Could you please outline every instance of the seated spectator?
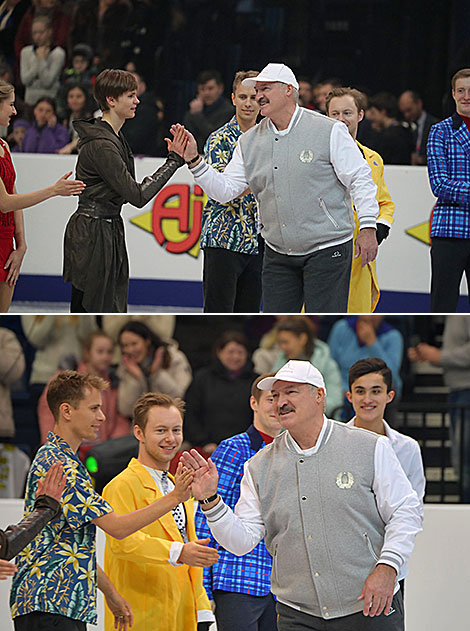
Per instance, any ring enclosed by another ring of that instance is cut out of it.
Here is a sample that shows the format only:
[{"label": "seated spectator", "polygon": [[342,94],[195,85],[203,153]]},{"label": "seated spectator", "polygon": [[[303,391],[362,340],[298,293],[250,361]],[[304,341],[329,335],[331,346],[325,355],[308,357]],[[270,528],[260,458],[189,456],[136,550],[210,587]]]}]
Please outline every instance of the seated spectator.
[{"label": "seated spectator", "polygon": [[49,19],[44,16],[39,16],[33,19],[32,28],[33,44],[22,48],[20,59],[20,76],[25,89],[25,102],[29,105],[34,105],[39,98],[46,97],[55,98],[60,88],[60,77],[65,61],[65,50],[54,44],[52,39],[53,33]]},{"label": "seated spectator", "polygon": [[33,43],[32,36],[32,23],[35,17],[40,16],[44,16],[48,18],[52,28],[52,41],[58,46],[67,51],[70,21],[69,16],[60,8],[60,0],[32,0],[31,6],[24,15],[20,23],[15,39],[15,55],[19,59],[23,48]]},{"label": "seated spectator", "polygon": [[92,65],[93,51],[87,44],[77,44],[72,51],[72,62],[70,67],[65,69],[61,81],[61,85],[57,99],[57,105],[60,116],[65,116],[67,107],[66,98],[66,93],[69,87],[79,85],[83,87],[87,95],[87,100],[91,102],[92,87],[95,77],[95,70]]},{"label": "seated spectator", "polygon": [[11,384],[21,378],[25,369],[25,360],[21,345],[14,332],[4,327],[0,327],[0,442],[4,439],[13,437],[15,433],[15,425],[10,394],[10,388]]},{"label": "seated spectator", "polygon": [[63,362],[63,357],[72,355],[77,364],[82,354],[82,343],[90,333],[97,329],[96,318],[92,316],[66,315],[21,315],[21,322],[24,334],[27,340],[36,350],[30,380],[30,391],[34,408],[36,408],[38,399],[48,382]]},{"label": "seated spectator", "polygon": [[65,93],[66,105],[67,103],[66,118],[61,122],[68,130],[71,141],[56,152],[60,154],[66,154],[77,153],[77,148],[79,137],[72,123],[77,120],[91,118],[92,114],[88,101],[88,94],[82,85],[69,85]]},{"label": "seated spectator", "polygon": [[164,140],[165,131],[163,129],[164,110],[162,101],[157,98],[155,94],[147,90],[147,85],[143,77],[137,71],[132,72],[137,82],[137,96],[140,102],[137,107],[134,118],[128,119],[123,128],[124,135],[130,146],[134,155],[157,156],[166,156],[167,152],[166,144]]},{"label": "seated spectator", "polygon": [[372,128],[378,132],[374,142],[368,146],[379,153],[382,157],[385,164],[411,164],[411,156],[413,148],[413,142],[411,130],[408,125],[404,126],[397,120],[398,112],[397,98],[392,94],[387,92],[382,92],[377,94],[370,99],[366,115],[367,119],[371,121]]},{"label": "seated spectator", "polygon": [[116,68],[123,67],[125,60],[124,56],[127,25],[132,15],[132,3],[128,0],[78,0],[75,4],[70,30],[70,44],[73,48],[78,44],[87,44],[95,53],[94,63],[97,67],[97,72],[105,68]]},{"label": "seated spectator", "polygon": [[158,392],[175,397],[181,397],[191,381],[192,371],[186,356],[177,347],[176,342],[169,343],[165,342],[143,323],[135,320],[127,323],[122,327],[119,336],[119,343],[121,348],[122,356],[118,369],[119,383],[118,408],[121,414],[130,418],[135,403],[140,396],[148,392]]},{"label": "seated spectator", "polygon": [[27,129],[29,128],[30,124],[29,122],[23,119],[16,119],[13,123],[13,130],[11,136],[9,137],[10,143],[10,152],[21,152],[24,138]]},{"label": "seated spectator", "polygon": [[194,136],[197,142],[199,153],[203,153],[205,143],[211,132],[217,129],[230,120],[234,113],[234,108],[228,99],[223,96],[224,86],[219,72],[214,70],[207,70],[200,73],[197,79],[197,96],[190,102],[188,112],[185,114],[183,122],[185,126]]},{"label": "seated spectator", "polygon": [[399,97],[398,105],[401,113],[412,129],[413,143],[413,150],[410,162],[414,165],[427,165],[427,160],[426,147],[431,126],[440,121],[438,118],[429,113],[424,110],[423,102],[419,94],[412,90],[406,90]]},{"label": "seated spectator", "polygon": [[[394,389],[398,400],[401,396],[402,384],[400,373],[403,356],[403,349],[404,343],[402,334],[384,320],[385,316],[379,315],[363,315],[340,319],[333,325],[328,339],[331,355],[338,365],[341,373],[343,392],[346,393],[349,389],[348,374],[351,366],[360,359],[377,357],[385,361],[392,372]],[[346,400],[344,418],[348,421],[354,413]]]},{"label": "seated spectator", "polygon": [[21,21],[28,8],[29,0],[0,0],[0,50],[4,56],[7,63],[11,65],[15,64],[15,59],[14,40]]},{"label": "seated spectator", "polygon": [[39,99],[35,105],[33,112],[34,118],[34,122],[26,131],[22,145],[22,153],[56,153],[70,141],[69,132],[65,126],[57,122],[55,105],[55,101],[47,97]]},{"label": "seated spectator", "polygon": [[323,375],[327,392],[326,403],[326,415],[330,418],[340,418],[343,401],[343,393],[340,373],[337,363],[331,356],[330,350],[327,344],[317,338],[317,330],[311,319],[306,316],[300,315],[290,317],[277,323],[277,339],[280,350],[271,368],[271,372],[276,372],[291,359],[306,360],[310,361]]},{"label": "seated spectator", "polygon": [[247,338],[239,331],[225,331],[216,341],[214,347],[214,358],[211,364],[198,370],[184,397],[187,405],[185,419],[185,439],[195,446],[201,446],[207,454],[211,454],[221,440],[245,431],[252,422],[252,412],[249,402],[252,383],[256,377],[250,357],[250,351]]},{"label": "seated spectator", "polygon": [[344,84],[342,82],[339,78],[333,77],[324,80],[318,83],[313,86],[313,99],[315,107],[320,113],[325,114],[326,112],[326,98],[333,88],[340,87]]},{"label": "seated spectator", "polygon": [[309,109],[313,110],[315,108],[313,100],[313,87],[311,82],[309,78],[305,76],[298,76],[299,90],[299,106]]},{"label": "seated spectator", "polygon": [[[118,315],[106,314],[102,316],[102,329],[112,338],[114,342],[118,342],[120,332],[123,326],[128,322],[137,320],[143,323],[155,333],[160,338],[164,341],[171,341],[175,330],[176,316],[170,314],[166,315],[138,314],[122,314]],[[118,360],[120,356],[119,346],[117,346],[118,354]]]},{"label": "seated spectator", "polygon": [[[114,349],[114,344],[110,337],[102,331],[98,330],[90,334],[83,343],[83,353],[82,360],[75,369],[79,372],[99,376],[109,383],[109,388],[102,391],[102,409],[107,421],[101,424],[96,440],[90,441],[83,441],[80,450],[81,459],[93,445],[115,438],[130,434],[130,421],[119,413],[117,404],[118,398],[117,378],[112,365]],[[54,418],[47,403],[47,385],[38,401],[38,418],[42,444],[46,443],[48,433],[53,430]]]}]

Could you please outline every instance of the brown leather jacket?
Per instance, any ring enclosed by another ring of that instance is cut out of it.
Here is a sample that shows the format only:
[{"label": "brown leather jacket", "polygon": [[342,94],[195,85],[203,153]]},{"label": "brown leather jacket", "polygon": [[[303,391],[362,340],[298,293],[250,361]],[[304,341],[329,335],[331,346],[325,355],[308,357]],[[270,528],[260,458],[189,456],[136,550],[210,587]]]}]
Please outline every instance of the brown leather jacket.
[{"label": "brown leather jacket", "polygon": [[52,520],[60,511],[60,504],[54,498],[44,495],[42,495],[37,498],[32,512],[21,520],[18,524],[8,526],[5,531],[0,530],[0,559],[11,560],[32,541],[48,522]]}]

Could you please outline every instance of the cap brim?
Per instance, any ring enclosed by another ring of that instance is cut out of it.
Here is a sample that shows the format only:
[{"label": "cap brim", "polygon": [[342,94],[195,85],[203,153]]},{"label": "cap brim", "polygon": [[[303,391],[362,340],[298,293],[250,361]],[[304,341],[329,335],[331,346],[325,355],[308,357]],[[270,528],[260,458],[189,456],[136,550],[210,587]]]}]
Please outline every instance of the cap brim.
[{"label": "cap brim", "polygon": [[263,379],[257,384],[257,388],[264,390],[271,390],[273,385],[277,381],[281,381],[299,383],[304,383],[314,385],[316,385],[302,379],[298,379],[290,377],[289,378],[285,378],[281,376],[276,376],[272,377],[267,377]]}]

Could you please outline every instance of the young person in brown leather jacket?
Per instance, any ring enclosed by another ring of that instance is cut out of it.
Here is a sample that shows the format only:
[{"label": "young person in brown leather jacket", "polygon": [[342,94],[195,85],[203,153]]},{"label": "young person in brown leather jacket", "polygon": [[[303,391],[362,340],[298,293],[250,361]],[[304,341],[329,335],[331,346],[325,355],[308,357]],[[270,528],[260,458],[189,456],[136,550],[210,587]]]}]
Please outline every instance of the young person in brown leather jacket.
[{"label": "young person in brown leather jacket", "polygon": [[5,530],[0,530],[0,581],[14,575],[17,567],[9,561],[14,557],[33,540],[43,527],[59,513],[61,508],[59,502],[66,483],[61,463],[57,462],[48,470],[43,482],[38,485],[37,495],[33,510],[17,524],[8,526]]},{"label": "young person in brown leather jacket", "polygon": [[94,97],[103,111],[102,118],[74,122],[74,127],[79,135],[79,154],[76,171],[87,185],[76,211],[70,218],[65,231],[63,279],[72,283],[71,312],[126,312],[129,276],[129,269],[123,222],[120,214],[122,205],[127,202],[139,208],[147,204],[185,162],[182,157],[187,140],[182,126],[178,124],[178,130],[172,141],[167,139],[169,153],[166,161],[156,172],[139,183],[135,179],[135,170],[132,152],[121,130],[126,119],[133,118],[139,102],[136,94],[137,86],[135,77],[127,71],[108,68],[99,74],[94,85]]}]

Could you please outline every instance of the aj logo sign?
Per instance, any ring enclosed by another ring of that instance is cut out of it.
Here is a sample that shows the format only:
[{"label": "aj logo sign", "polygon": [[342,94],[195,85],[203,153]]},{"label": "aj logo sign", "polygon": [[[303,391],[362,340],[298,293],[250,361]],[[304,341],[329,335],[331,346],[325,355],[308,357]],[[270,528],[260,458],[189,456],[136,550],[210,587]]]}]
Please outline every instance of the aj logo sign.
[{"label": "aj logo sign", "polygon": [[153,202],[151,210],[131,219],[131,223],[148,232],[152,233],[160,246],[165,248],[167,252],[175,254],[182,254],[186,253],[196,258],[198,257],[200,248],[200,235],[202,210],[208,198],[199,186],[195,185],[192,190],[189,184],[173,184],[165,187],[158,193]]}]

